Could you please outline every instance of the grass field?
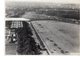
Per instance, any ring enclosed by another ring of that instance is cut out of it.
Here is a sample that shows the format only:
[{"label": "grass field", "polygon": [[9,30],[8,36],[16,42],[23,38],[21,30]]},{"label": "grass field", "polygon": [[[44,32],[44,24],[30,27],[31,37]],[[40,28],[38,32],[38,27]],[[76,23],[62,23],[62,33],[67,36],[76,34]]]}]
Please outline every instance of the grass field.
[{"label": "grass field", "polygon": [[[60,54],[66,52],[67,51],[69,53],[78,53],[79,51],[79,25],[67,23],[62,22],[48,21],[33,21],[32,23],[38,32],[41,36],[44,41],[45,41],[49,48],[51,52],[52,52],[56,51],[54,52],[59,54],[60,52]],[[62,52],[63,49],[64,52]]]}]

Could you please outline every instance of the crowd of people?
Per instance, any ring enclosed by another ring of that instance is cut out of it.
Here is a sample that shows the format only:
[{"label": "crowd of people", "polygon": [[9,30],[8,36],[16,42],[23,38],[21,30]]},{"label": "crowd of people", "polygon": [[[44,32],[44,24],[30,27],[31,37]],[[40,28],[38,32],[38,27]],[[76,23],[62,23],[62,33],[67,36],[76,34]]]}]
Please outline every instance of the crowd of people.
[{"label": "crowd of people", "polygon": [[29,26],[29,24],[27,22],[23,21],[23,28],[17,28],[15,32],[16,32],[17,36],[16,38],[17,40],[17,44],[18,42],[17,46],[17,50],[18,54],[23,55],[35,55],[40,54],[40,49],[37,47],[39,47],[36,43],[33,37],[31,36],[33,35],[32,30]]}]

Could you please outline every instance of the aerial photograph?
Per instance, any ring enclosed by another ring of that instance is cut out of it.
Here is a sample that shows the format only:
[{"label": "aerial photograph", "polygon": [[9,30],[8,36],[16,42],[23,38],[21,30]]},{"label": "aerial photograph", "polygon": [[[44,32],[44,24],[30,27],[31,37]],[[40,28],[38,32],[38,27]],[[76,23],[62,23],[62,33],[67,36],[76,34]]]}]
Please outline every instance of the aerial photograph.
[{"label": "aerial photograph", "polygon": [[49,0],[5,0],[5,54],[8,55],[79,55],[80,53],[80,22],[80,0]]}]

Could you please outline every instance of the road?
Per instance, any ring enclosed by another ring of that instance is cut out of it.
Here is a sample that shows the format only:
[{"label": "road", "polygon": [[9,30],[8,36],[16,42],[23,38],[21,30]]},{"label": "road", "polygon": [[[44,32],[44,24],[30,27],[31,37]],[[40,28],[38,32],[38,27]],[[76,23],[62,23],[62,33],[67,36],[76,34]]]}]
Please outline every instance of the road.
[{"label": "road", "polygon": [[50,21],[33,21],[31,22],[37,31],[40,35],[43,40],[44,40],[47,45],[49,49],[52,54],[65,54],[78,53],[79,51],[79,32],[80,28],[79,30],[79,25],[67,23],[62,22]]},{"label": "road", "polygon": [[6,51],[6,55],[16,55],[17,53],[17,49],[16,44],[12,43],[8,43],[7,42],[6,47],[5,51],[6,49],[5,53]]}]

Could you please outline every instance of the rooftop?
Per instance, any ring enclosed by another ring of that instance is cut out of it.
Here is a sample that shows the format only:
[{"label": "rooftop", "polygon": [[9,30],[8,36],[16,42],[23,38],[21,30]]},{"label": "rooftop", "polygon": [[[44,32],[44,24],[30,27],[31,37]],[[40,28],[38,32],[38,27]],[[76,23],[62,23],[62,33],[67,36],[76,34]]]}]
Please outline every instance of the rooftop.
[{"label": "rooftop", "polygon": [[5,18],[6,21],[30,21],[30,19],[20,18]]}]

